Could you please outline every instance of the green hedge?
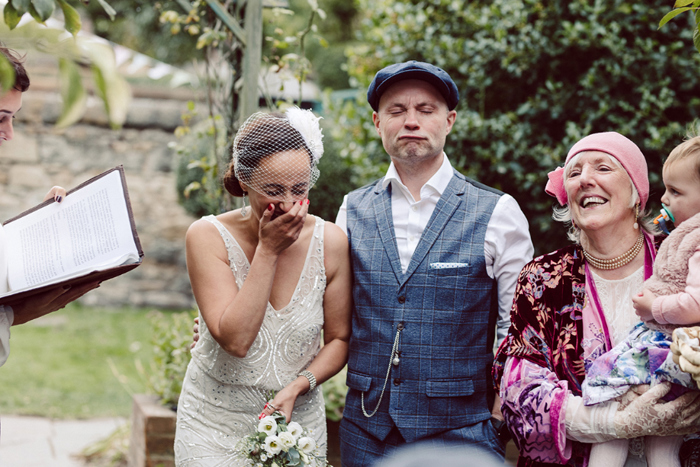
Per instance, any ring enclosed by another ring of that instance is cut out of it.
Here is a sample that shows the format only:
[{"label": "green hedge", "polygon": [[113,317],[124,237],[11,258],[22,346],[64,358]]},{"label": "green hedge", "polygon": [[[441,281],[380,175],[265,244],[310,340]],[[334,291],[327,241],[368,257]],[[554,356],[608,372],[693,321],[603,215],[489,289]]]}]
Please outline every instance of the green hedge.
[{"label": "green hedge", "polygon": [[[348,49],[348,71],[359,92],[365,89],[378,69],[390,63],[412,59],[427,61],[442,67],[455,79],[461,94],[456,125],[448,139],[446,152],[458,169],[473,178],[514,195],[528,217],[537,253],[543,253],[567,244],[563,226],[551,220],[552,199],[543,192],[547,172],[561,164],[570,146],[579,138],[593,132],[617,130],[637,143],[648,158],[652,188],[650,207],[660,208],[662,159],[682,140],[686,126],[699,116],[700,88],[697,78],[700,57],[693,47],[690,15],[681,16],[657,31],[658,22],[672,7],[672,2],[655,0],[644,2],[563,0],[544,2],[533,0],[453,1],[358,0],[363,13],[358,34],[359,45]],[[360,96],[359,104],[347,107],[337,115],[338,125],[335,134],[343,148],[341,153],[352,166],[357,185],[381,175],[388,161],[370,121],[371,110]]]}]

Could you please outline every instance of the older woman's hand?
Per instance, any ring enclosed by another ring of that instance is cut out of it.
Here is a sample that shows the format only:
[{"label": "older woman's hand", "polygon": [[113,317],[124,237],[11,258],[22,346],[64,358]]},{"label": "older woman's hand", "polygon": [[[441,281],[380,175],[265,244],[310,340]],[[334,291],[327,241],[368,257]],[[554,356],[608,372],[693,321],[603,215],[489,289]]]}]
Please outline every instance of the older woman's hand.
[{"label": "older woman's hand", "polygon": [[638,395],[626,405],[621,403],[613,419],[617,438],[633,438],[650,435],[662,436],[683,435],[697,432],[700,428],[700,392],[689,392],[672,401],[666,402],[661,400],[671,389],[670,383],[663,383],[651,388],[641,395],[634,392]]}]

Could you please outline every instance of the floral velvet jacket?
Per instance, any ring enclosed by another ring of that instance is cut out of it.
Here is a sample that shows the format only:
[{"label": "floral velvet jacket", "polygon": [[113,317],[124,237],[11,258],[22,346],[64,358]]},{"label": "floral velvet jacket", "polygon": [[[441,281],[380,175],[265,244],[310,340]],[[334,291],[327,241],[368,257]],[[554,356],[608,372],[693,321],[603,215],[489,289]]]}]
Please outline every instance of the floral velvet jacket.
[{"label": "floral velvet jacket", "polygon": [[[585,264],[580,246],[572,245],[535,259],[524,267],[517,283],[511,317],[511,326],[507,337],[498,350],[493,369],[494,384],[499,392],[507,358],[511,355],[529,366],[528,378],[518,381],[504,381],[508,391],[502,392],[502,412],[521,455],[517,466],[552,465],[584,465],[590,446],[561,439],[561,434],[565,432],[563,415],[568,391],[580,396],[585,373],[582,344],[583,335],[582,312],[585,302]],[[537,371],[538,375],[531,375],[532,370]]]},{"label": "floral velvet jacket", "polygon": [[[591,445],[566,439],[565,412],[568,393],[581,397],[581,386],[585,377],[585,361],[590,362],[597,354],[609,350],[609,341],[603,334],[584,330],[584,312],[589,327],[593,327],[590,317],[591,307],[587,302],[586,266],[580,246],[572,245],[539,257],[524,266],[518,280],[511,315],[511,326],[507,337],[498,350],[492,372],[495,389],[501,395],[503,415],[520,453],[518,466],[534,466],[557,465],[586,466]],[[650,267],[655,255],[655,249],[660,239],[647,236],[645,264]],[[597,326],[608,327],[604,321]],[[595,348],[593,354],[583,355]]]}]

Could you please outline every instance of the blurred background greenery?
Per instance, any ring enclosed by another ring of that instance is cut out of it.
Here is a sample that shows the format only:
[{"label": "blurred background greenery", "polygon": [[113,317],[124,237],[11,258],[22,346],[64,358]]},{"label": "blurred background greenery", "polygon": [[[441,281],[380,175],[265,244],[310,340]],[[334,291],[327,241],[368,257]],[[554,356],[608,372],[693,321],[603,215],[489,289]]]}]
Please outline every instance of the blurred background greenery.
[{"label": "blurred background greenery", "polygon": [[[522,0],[461,1],[453,0],[318,0],[318,7],[327,13],[325,19],[317,19],[315,32],[307,41],[306,54],[312,65],[308,78],[327,90],[322,105],[327,149],[321,165],[322,177],[310,197],[312,211],[332,221],[344,194],[381,176],[389,162],[371,123],[371,110],[363,98],[366,88],[377,69],[394,62],[413,59],[431,62],[447,70],[455,80],[461,93],[457,122],[448,140],[446,151],[456,168],[468,176],[513,195],[526,213],[538,254],[566,245],[564,227],[551,222],[552,199],[543,192],[547,172],[561,164],[571,144],[590,132],[619,131],[637,143],[648,158],[652,191],[649,203],[656,211],[662,191],[660,175],[663,159],[684,136],[685,129],[700,113],[700,84],[696,78],[700,56],[693,47],[693,16],[682,14],[659,30],[659,21],[672,7],[674,2],[664,1]],[[173,36],[167,26],[158,22],[158,12],[174,2],[111,1],[119,15],[113,23],[97,5],[90,6],[96,33],[167,62],[184,66],[202,53],[193,46],[196,37],[181,33]],[[310,7],[306,0],[290,0],[289,7],[295,14],[282,16],[266,8],[264,59],[271,63],[295,43],[284,41],[305,27]]]}]

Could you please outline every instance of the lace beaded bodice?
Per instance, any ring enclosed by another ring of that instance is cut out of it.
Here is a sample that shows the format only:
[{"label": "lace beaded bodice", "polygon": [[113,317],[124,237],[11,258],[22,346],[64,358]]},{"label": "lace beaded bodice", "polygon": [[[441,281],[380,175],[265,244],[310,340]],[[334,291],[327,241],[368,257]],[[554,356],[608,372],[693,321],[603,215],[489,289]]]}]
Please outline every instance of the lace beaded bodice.
[{"label": "lace beaded bodice", "polygon": [[[225,352],[211,336],[204,321],[200,319],[200,340],[192,352],[192,357],[200,367],[212,377],[223,383],[249,385],[277,391],[296,379],[297,375],[308,366],[319,351],[323,324],[323,299],[326,283],[323,249],[323,220],[317,217],[304,268],[290,303],[280,310],[275,310],[269,302],[260,331],[245,358],[234,357]],[[213,216],[207,216],[206,219],[217,227],[225,243],[232,272],[240,289],[247,276],[250,266],[244,252],[231,233]]]}]

